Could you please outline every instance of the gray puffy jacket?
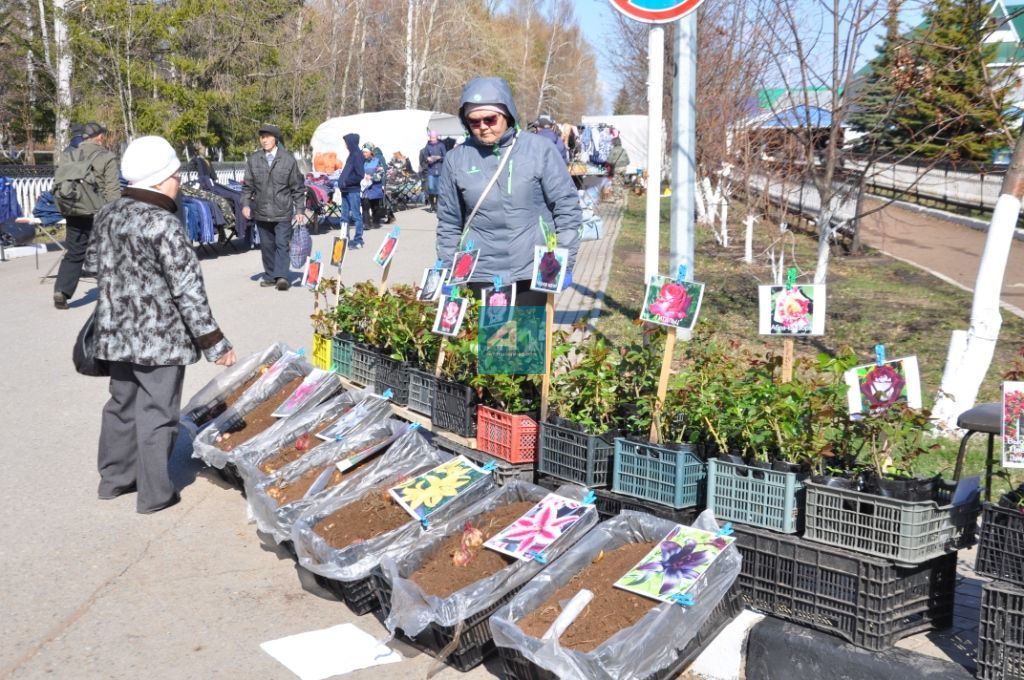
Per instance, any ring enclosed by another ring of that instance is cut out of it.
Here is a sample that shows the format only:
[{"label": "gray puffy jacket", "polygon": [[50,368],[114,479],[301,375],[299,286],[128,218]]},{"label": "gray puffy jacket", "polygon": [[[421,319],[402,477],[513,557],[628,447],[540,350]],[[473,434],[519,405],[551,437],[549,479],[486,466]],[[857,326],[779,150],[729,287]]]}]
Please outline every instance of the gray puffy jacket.
[{"label": "gray puffy jacket", "polygon": [[[439,185],[437,255],[446,267],[450,266],[470,213],[500,163],[502,154],[512,152],[497,181],[485,198],[469,229],[468,237],[481,252],[477,267],[472,277],[472,282],[490,282],[497,275],[505,282],[531,279],[535,246],[545,243],[537,218],[541,218],[556,231],[559,246],[570,251],[569,270],[573,268],[579,241],[579,229],[582,219],[578,195],[558,150],[548,140],[510,128],[496,145],[485,145],[472,136],[446,155]],[[508,85],[501,78],[475,78],[465,86],[460,103],[460,117],[465,125],[464,105],[469,103],[503,104],[517,121],[518,115]],[[513,137],[518,134],[519,138],[512,148]]]},{"label": "gray puffy jacket", "polygon": [[261,150],[249,155],[246,164],[244,186],[241,196],[243,206],[249,206],[254,220],[272,222],[289,222],[298,214],[302,213],[305,207],[305,187],[304,180],[293,155],[279,143],[272,166],[267,164],[265,152]]}]

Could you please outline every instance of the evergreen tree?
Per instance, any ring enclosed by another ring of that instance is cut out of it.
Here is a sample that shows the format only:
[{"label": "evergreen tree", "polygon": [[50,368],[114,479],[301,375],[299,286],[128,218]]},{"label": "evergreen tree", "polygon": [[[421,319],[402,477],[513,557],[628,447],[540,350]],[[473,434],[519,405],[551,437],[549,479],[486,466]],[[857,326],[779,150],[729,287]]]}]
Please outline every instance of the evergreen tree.
[{"label": "evergreen tree", "polygon": [[630,105],[629,96],[624,86],[620,88],[613,103],[612,112],[613,115],[624,115],[630,113]]},{"label": "evergreen tree", "polygon": [[878,55],[867,65],[868,72],[858,94],[852,111],[847,120],[851,127],[865,135],[858,141],[858,147],[865,149],[890,149],[896,145],[900,137],[899,131],[894,125],[893,114],[906,90],[906,79],[908,55],[907,42],[900,34],[898,15],[904,0],[889,0],[885,22],[886,32],[884,40],[877,48]]}]

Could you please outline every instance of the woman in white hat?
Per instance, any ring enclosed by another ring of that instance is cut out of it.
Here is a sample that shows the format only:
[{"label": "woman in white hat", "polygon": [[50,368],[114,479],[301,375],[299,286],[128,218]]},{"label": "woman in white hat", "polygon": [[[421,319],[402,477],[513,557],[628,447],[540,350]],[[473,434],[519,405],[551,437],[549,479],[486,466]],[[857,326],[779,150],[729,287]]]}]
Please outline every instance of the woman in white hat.
[{"label": "woman in white hat", "polygon": [[175,213],[180,181],[180,162],[170,144],[162,137],[148,136],[132,141],[122,157],[121,174],[129,183],[118,200],[103,207],[95,216],[93,247],[96,251],[98,292],[95,325],[95,357],[110,362],[110,398],[103,411],[98,457],[100,499],[109,499],[138,490],[137,512],[152,513],[175,504],[181,499],[169,476],[168,463],[177,432],[185,364],[197,362],[201,350],[207,359],[225,367],[235,363],[235,353],[215,321],[209,307],[199,262]]}]

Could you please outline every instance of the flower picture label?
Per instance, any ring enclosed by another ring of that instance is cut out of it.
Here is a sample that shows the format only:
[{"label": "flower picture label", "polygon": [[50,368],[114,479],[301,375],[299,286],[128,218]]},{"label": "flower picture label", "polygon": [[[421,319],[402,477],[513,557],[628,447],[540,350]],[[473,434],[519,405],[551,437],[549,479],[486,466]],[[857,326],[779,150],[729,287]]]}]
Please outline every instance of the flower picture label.
[{"label": "flower picture label", "polygon": [[848,406],[851,417],[863,415],[884,410],[897,403],[904,403],[912,408],[920,409],[922,405],[918,365],[916,357],[912,356],[883,362],[851,368],[843,375],[848,388]]},{"label": "flower picture label", "polygon": [[801,285],[789,287],[781,285],[758,286],[759,298],[759,334],[766,335],[796,336],[801,335],[824,335],[825,317],[826,287],[822,285]]},{"label": "flower picture label", "polygon": [[479,259],[480,253],[479,248],[474,250],[460,251],[456,252],[453,260],[452,269],[448,280],[448,284],[453,285],[461,285],[467,283],[473,275]]},{"label": "flower picture label", "polygon": [[440,299],[432,329],[434,333],[446,336],[453,337],[458,335],[468,304],[468,299],[456,297],[452,295],[445,295]]},{"label": "flower picture label", "polygon": [[516,289],[515,283],[483,289],[479,324],[481,328],[499,326],[508,322],[512,318],[515,305]]},{"label": "flower picture label", "polygon": [[551,492],[525,514],[509,526],[502,530],[484,543],[485,547],[521,560],[531,560],[544,551],[581,519],[590,507]]},{"label": "flower picture label", "polygon": [[320,369],[313,369],[310,373],[281,406],[271,414],[275,417],[283,418],[293,414],[316,397],[321,394],[320,388],[327,385],[332,381],[337,380],[333,373]]},{"label": "flower picture label", "polygon": [[320,282],[322,269],[322,265],[319,259],[307,258],[303,271],[302,278],[302,286],[309,288],[316,288]]},{"label": "flower picture label", "polygon": [[558,293],[564,285],[569,254],[566,248],[555,248],[551,250],[543,246],[536,246],[535,250],[533,270],[531,285],[532,290],[550,293]]},{"label": "flower picture label", "polygon": [[1024,468],[1024,382],[1014,381],[1003,382],[1002,435],[1002,467]]},{"label": "flower picture label", "polygon": [[425,268],[417,293],[417,300],[427,302],[432,302],[437,300],[442,288],[442,283],[447,277],[449,270],[444,268]]},{"label": "flower picture label", "polygon": [[704,291],[704,284],[694,282],[680,281],[664,276],[654,276],[648,286],[640,316],[640,320],[675,328],[692,329],[697,319]]},{"label": "flower picture label", "polygon": [[389,492],[398,504],[414,518],[419,520],[426,519],[432,514],[449,503],[481,480],[487,478],[489,474],[463,456],[456,457],[400,485],[390,488]]},{"label": "flower picture label", "polygon": [[398,234],[391,233],[386,237],[377,251],[373,259],[374,263],[382,267],[386,266],[392,258],[397,247],[398,239]]},{"label": "flower picture label", "polygon": [[714,533],[677,524],[658,545],[624,576],[615,582],[614,586],[646,597],[665,602],[673,602],[676,597],[687,593],[718,557],[735,539],[730,536],[721,536]]},{"label": "flower picture label", "polygon": [[347,251],[348,242],[346,238],[336,237],[333,240],[330,263],[333,266],[341,268]]}]

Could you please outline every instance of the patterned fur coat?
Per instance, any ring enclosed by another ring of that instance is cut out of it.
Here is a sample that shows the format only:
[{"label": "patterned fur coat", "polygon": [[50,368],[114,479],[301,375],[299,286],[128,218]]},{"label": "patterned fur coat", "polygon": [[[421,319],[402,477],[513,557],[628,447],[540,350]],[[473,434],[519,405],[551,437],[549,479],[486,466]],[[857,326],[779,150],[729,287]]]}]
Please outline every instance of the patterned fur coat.
[{"label": "patterned fur coat", "polygon": [[96,253],[98,290],[95,333],[97,358],[149,366],[182,365],[197,362],[201,350],[209,361],[215,361],[232,347],[222,334],[210,310],[198,259],[188,241],[183,225],[174,214],[175,203],[161,193],[128,187],[120,199],[103,207],[95,216],[92,245]]}]

